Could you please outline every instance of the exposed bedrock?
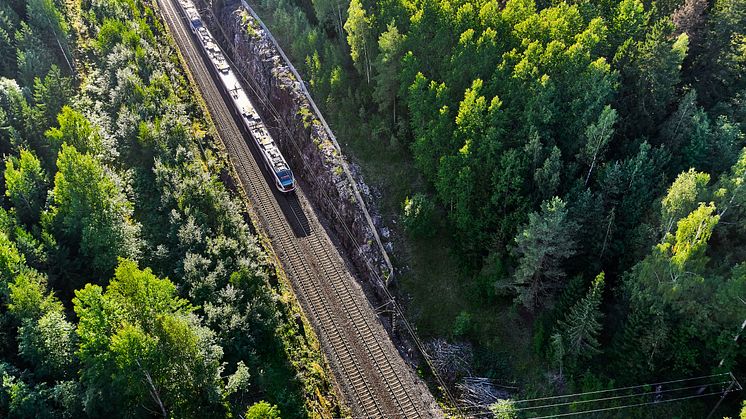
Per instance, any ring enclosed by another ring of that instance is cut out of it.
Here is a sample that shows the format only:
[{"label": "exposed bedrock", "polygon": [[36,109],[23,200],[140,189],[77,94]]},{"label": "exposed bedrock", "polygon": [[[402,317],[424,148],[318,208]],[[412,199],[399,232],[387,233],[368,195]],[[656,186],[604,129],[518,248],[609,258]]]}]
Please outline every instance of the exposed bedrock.
[{"label": "exposed bedrock", "polygon": [[[212,33],[223,43],[231,43],[222,47],[231,55],[239,72],[259,93],[255,104],[268,126],[278,125],[275,119],[276,114],[283,123],[273,131],[274,137],[291,167],[301,182],[304,192],[315,207],[328,221],[328,225],[339,244],[369,291],[375,291],[376,297],[385,299],[380,283],[370,270],[370,265],[381,279],[389,273],[382,251],[375,240],[374,234],[356,197],[349,178],[344,172],[341,155],[330,138],[302,90],[300,83],[286,65],[279,52],[268,35],[239,1],[215,1],[211,8],[214,14],[202,13],[203,19]],[[372,204],[369,189],[358,177],[355,181],[367,204]],[[378,216],[371,214],[373,220],[381,220]],[[214,22],[215,17],[221,21],[219,26]],[[268,99],[271,105],[263,101],[263,97]]]}]

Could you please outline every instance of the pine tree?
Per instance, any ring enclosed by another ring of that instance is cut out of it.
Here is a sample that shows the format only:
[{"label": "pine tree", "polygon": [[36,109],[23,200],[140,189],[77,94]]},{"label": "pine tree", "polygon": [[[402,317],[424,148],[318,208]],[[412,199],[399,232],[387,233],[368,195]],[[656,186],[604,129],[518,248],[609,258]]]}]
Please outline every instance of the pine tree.
[{"label": "pine tree", "polygon": [[600,307],[605,280],[605,275],[602,271],[595,279],[586,296],[574,305],[564,319],[557,323],[568,355],[587,358],[600,352],[599,347],[598,336],[602,326],[600,321],[603,316]]}]

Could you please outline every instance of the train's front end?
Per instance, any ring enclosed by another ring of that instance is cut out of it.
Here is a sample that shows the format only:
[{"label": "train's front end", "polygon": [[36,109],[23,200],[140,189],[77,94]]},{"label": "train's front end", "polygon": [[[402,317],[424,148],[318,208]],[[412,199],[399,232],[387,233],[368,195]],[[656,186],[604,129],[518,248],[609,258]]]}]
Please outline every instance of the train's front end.
[{"label": "train's front end", "polygon": [[281,192],[287,193],[291,192],[295,190],[295,181],[293,173],[290,169],[285,169],[276,173],[276,185]]}]

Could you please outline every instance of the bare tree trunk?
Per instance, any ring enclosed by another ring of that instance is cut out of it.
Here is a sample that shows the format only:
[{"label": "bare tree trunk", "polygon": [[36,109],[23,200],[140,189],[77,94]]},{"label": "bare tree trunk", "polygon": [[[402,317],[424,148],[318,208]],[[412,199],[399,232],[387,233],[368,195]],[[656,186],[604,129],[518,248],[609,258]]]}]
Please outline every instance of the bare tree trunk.
[{"label": "bare tree trunk", "polygon": [[371,66],[369,57],[368,52],[367,41],[364,48],[365,61],[365,65],[366,73],[367,83],[370,84],[370,80]]},{"label": "bare tree trunk", "polygon": [[397,111],[396,95],[394,95],[393,106],[393,120],[394,126],[396,129],[397,118],[396,110]]},{"label": "bare tree trunk", "polygon": [[164,418],[168,418],[167,411],[161,399],[158,391],[153,382],[152,378],[149,373],[150,372],[144,371],[147,380],[150,387],[150,393],[152,398],[158,405]]},{"label": "bare tree trunk", "polygon": [[345,39],[344,38],[344,24],[342,14],[341,4],[337,1],[337,31],[341,40]]},{"label": "bare tree trunk", "polygon": [[668,218],[670,219],[669,220],[667,224],[666,230],[663,236],[665,239],[665,237],[671,230],[675,221],[673,216],[672,216]]},{"label": "bare tree trunk", "polygon": [[737,187],[736,187],[732,194],[731,198],[728,203],[725,207],[719,214],[720,218],[723,218],[725,214],[734,201],[739,190],[740,190],[743,183],[742,183]]},{"label": "bare tree trunk", "polygon": [[590,167],[585,180],[585,186],[587,186],[593,170],[595,166],[596,158],[596,156],[594,155],[591,166]]},{"label": "bare tree trunk", "polygon": [[615,206],[614,209],[613,207],[609,216],[609,220],[607,225],[607,229],[603,243],[601,254],[600,253],[599,259],[603,258],[610,234],[611,234],[611,229],[613,222],[615,218]]},{"label": "bare tree trunk", "polygon": [[[149,392],[152,398],[160,408],[163,418],[168,418],[167,410],[161,399],[158,391],[154,384],[154,382],[150,374],[147,370],[143,370],[143,374],[145,375],[145,379],[149,386]],[[139,359],[137,362],[138,366],[142,369]]]}]

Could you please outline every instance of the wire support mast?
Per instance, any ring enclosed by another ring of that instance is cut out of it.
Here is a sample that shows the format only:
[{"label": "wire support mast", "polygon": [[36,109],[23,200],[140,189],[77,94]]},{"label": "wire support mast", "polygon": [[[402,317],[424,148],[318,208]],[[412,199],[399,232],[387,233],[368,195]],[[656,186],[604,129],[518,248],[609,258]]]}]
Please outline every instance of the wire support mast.
[{"label": "wire support mast", "polygon": [[[378,273],[376,269],[366,259],[366,265],[375,279],[379,283],[386,297],[390,302],[394,312],[401,320],[436,380],[438,384],[455,410],[454,415],[458,417],[465,417],[455,398],[434,366],[430,357],[418,337],[414,328],[405,317],[402,309],[386,286],[386,282]],[[278,123],[278,127],[291,139],[290,144],[298,155],[302,155],[300,146],[281,116],[265,93],[258,89],[248,80],[244,76],[242,72],[238,71],[236,73],[244,82]],[[344,218],[338,211],[334,201],[326,192],[316,178],[305,179],[321,193],[321,197],[328,203],[345,231],[346,235],[358,250],[362,250],[362,246],[344,222]],[[257,21],[270,38],[278,50],[282,51],[278,44],[262,21],[250,7],[247,10]],[[205,9],[214,17],[217,26],[225,40],[229,39],[210,7]],[[304,91],[322,121],[323,119],[307,91]],[[282,53],[281,55],[290,69],[295,70],[288,58]],[[353,188],[357,191],[357,186],[348,171],[346,171],[350,177]],[[231,57],[226,55],[227,60],[237,68]],[[296,71],[292,72],[298,80],[302,80]],[[300,159],[301,166],[306,167],[307,163],[302,159]],[[358,192],[356,195],[365,209],[364,204]],[[390,270],[392,269],[386,253],[384,253]],[[378,234],[375,226],[371,224],[374,234]],[[336,147],[340,147],[331,133]],[[228,47],[233,51],[233,45],[228,42]],[[249,6],[242,1],[244,7]],[[298,84],[303,85],[302,81]]]}]

